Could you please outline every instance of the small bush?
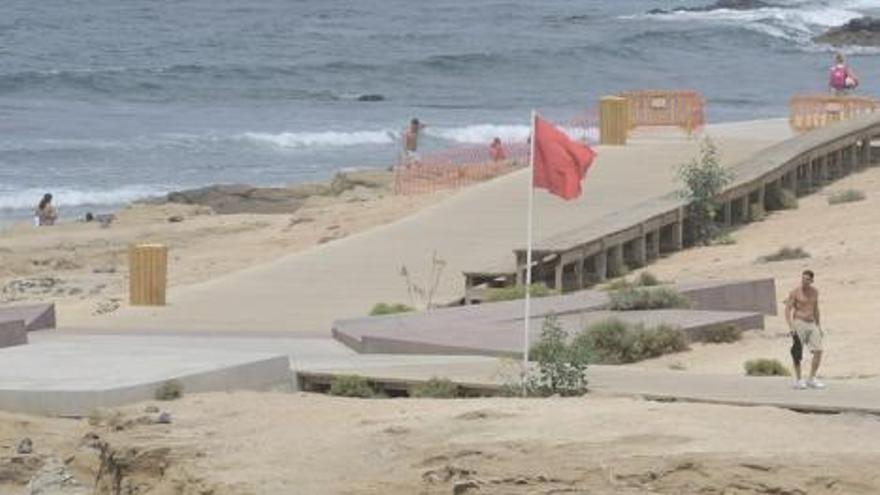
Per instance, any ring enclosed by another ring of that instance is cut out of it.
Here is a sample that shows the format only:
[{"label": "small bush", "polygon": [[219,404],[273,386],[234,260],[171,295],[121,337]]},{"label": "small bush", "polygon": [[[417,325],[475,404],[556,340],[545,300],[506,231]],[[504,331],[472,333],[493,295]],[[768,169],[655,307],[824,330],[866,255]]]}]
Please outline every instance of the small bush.
[{"label": "small bush", "polygon": [[364,398],[371,398],[377,395],[375,391],[370,385],[369,381],[364,377],[353,375],[339,375],[332,378],[329,393],[332,395],[347,397]]},{"label": "small bush", "polygon": [[608,277],[610,278],[623,277],[627,276],[631,271],[630,267],[626,265],[623,261],[615,261],[609,260],[607,268]]},{"label": "small bush", "polygon": [[749,222],[756,222],[763,221],[767,215],[763,205],[760,203],[750,203],[749,208]]},{"label": "small bush", "polygon": [[405,313],[414,311],[414,308],[401,303],[393,303],[389,304],[383,303],[376,303],[371,310],[369,314],[370,316],[374,316],[394,314]]},{"label": "small bush", "polygon": [[772,187],[768,187],[766,191],[766,197],[765,201],[768,210],[775,210],[798,209],[798,199],[795,193],[787,189],[786,189],[776,186]]},{"label": "small bush", "polygon": [[661,284],[661,282],[653,273],[646,271],[642,271],[639,275],[635,282],[636,285],[640,287],[648,287],[657,286]]},{"label": "small bush", "polygon": [[459,396],[459,391],[458,386],[449,379],[433,377],[426,382],[417,384],[410,387],[409,392],[410,397],[417,398],[454,398]]},{"label": "small bush", "polygon": [[606,291],[616,291],[633,287],[633,283],[629,281],[625,278],[618,278],[611,281],[604,285],[602,289]]},{"label": "small bush", "polygon": [[578,348],[588,349],[595,362],[605,364],[626,364],[656,357],[666,354],[684,351],[689,349],[685,334],[680,329],[664,325],[654,328],[646,328],[642,325],[631,325],[617,319],[611,319],[590,325],[575,337],[572,345]]},{"label": "small bush", "polygon": [[828,199],[828,203],[831,205],[861,201],[866,199],[866,195],[861,191],[852,189],[841,191],[832,194]]},{"label": "small bush", "polygon": [[734,325],[724,325],[709,328],[702,332],[699,341],[707,343],[729,343],[736,342],[742,339],[743,330]]},{"label": "small bush", "polygon": [[689,300],[674,289],[667,287],[631,287],[609,293],[610,298],[609,309],[618,311],[635,310],[659,309],[666,308],[686,308],[690,306]]},{"label": "small bush", "polygon": [[[496,302],[521,299],[525,298],[525,286],[513,286],[515,287],[495,288],[487,289],[486,295],[484,300],[487,302]],[[544,283],[537,283],[531,285],[529,293],[532,298],[545,297],[558,294],[558,291],[551,289]]]},{"label": "small bush", "polygon": [[723,232],[710,242],[710,245],[732,245],[736,244],[736,240],[733,238],[729,232]]},{"label": "small bush", "polygon": [[656,276],[649,272],[646,271],[639,274],[639,275],[635,280],[631,282],[625,278],[619,278],[611,281],[604,286],[602,290],[609,291],[615,291],[637,287],[650,287],[659,285],[662,283]]},{"label": "small bush", "polygon": [[744,363],[744,368],[747,376],[790,376],[790,372],[778,359],[765,359],[760,359],[750,360]]},{"label": "small bush", "polygon": [[717,148],[710,139],[706,137],[701,147],[700,156],[681,166],[678,172],[678,179],[682,185],[681,196],[688,201],[688,217],[686,237],[696,245],[706,245],[720,232],[716,223],[716,215],[720,205],[717,198],[720,193],[733,179],[733,173],[721,164]]},{"label": "small bush", "polygon": [[161,384],[156,390],[154,395],[156,400],[165,401],[175,400],[181,398],[183,395],[183,384],[176,380],[170,380]]},{"label": "small bush", "polygon": [[776,252],[758,258],[758,262],[763,263],[776,262],[797,259],[809,258],[811,255],[799,247],[795,248],[783,247]]},{"label": "small bush", "polygon": [[545,318],[540,339],[530,350],[530,360],[537,362],[537,372],[530,375],[527,384],[527,389],[530,395],[547,396],[557,394],[565,396],[583,395],[587,390],[587,382],[586,373],[589,360],[589,349],[572,343],[568,343],[568,336],[562,328],[554,314]]}]

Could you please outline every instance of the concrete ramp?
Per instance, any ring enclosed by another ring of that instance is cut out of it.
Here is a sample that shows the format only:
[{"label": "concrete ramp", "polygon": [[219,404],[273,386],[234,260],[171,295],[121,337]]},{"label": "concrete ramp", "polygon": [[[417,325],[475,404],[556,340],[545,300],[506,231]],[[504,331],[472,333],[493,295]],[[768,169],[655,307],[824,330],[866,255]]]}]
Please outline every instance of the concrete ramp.
[{"label": "concrete ramp", "polygon": [[52,329],[56,328],[56,322],[55,307],[54,303],[44,303],[42,304],[16,305],[0,305],[0,322],[20,320],[24,322],[25,328],[29,331]]},{"label": "concrete ramp", "polygon": [[292,382],[288,355],[202,348],[140,345],[131,346],[112,339],[104,344],[91,339],[83,342],[72,341],[44,342],[0,350],[0,410],[33,414],[61,416],[85,416],[99,408],[112,407],[134,402],[153,399],[157,388],[170,379],[182,383],[184,393],[248,389],[259,390],[278,386],[289,387]]}]

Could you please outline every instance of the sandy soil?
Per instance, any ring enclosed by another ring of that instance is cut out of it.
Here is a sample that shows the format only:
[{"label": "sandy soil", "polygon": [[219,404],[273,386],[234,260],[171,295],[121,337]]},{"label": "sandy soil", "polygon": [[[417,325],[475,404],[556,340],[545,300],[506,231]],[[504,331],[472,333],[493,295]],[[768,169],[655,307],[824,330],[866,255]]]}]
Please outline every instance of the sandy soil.
[{"label": "sandy soil", "polygon": [[[359,188],[339,196],[310,198],[304,207],[291,214],[261,214],[214,215],[209,208],[186,205],[135,205],[117,212],[117,220],[106,229],[95,223],[69,222],[46,228],[18,225],[0,233],[0,303],[52,300],[59,305],[60,324],[64,324],[65,317],[72,319],[112,312],[122,304],[127,293],[127,248],[134,242],[161,242],[169,246],[172,257],[169,261],[169,285],[173,287],[201,282],[248,267],[263,263],[396,220],[448,196],[451,191],[411,196],[397,196],[383,191]],[[172,223],[167,220],[173,216],[184,217],[182,222]]]},{"label": "sandy soil", "polygon": [[[609,494],[874,494],[880,492],[880,475],[875,468],[880,458],[880,422],[875,417],[808,415],[770,408],[743,408],[690,404],[658,403],[604,397],[534,400],[508,399],[419,400],[413,399],[346,399],[310,394],[239,393],[197,395],[157,406],[172,413],[172,424],[153,424],[156,413],[145,413],[145,403],[84,420],[48,420],[2,415],[0,431],[0,489],[9,494],[27,493],[16,481],[38,473],[41,464],[54,457],[66,463],[68,473],[84,484],[93,483],[100,470],[98,494],[112,493],[114,479],[122,493],[243,495],[248,494],[413,494],[487,493],[491,494],[574,493]],[[34,453],[25,456],[10,453],[18,439],[26,435],[33,440]]]},{"label": "sandy soil", "polygon": [[[826,358],[822,371],[827,377],[871,379],[880,375],[880,364],[877,331],[873,324],[880,298],[880,251],[876,250],[880,241],[880,169],[874,168],[844,178],[811,195],[800,198],[798,209],[772,212],[766,220],[739,228],[732,234],[735,244],[682,251],[650,266],[647,270],[666,280],[772,277],[776,279],[780,316],[767,318],[765,332],[750,332],[742,342],[726,345],[698,345],[690,352],[638,364],[642,366],[661,366],[682,365],[693,371],[740,373],[744,360],[761,357],[776,358],[788,363],[788,340],[782,302],[799,281],[802,270],[809,268],[816,272],[816,286],[820,292],[820,305],[823,327],[826,332]],[[775,252],[783,246],[800,247],[810,254],[809,258],[770,263],[759,263],[758,258]],[[836,205],[828,205],[828,197],[835,192],[854,188],[865,193],[865,201]]]}]

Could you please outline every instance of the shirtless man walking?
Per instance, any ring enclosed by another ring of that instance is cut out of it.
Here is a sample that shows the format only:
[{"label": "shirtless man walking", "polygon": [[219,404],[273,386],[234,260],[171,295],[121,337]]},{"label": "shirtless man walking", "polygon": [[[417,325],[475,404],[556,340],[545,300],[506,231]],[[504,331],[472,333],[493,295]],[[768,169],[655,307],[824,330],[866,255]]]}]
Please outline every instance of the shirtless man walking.
[{"label": "shirtless man walking", "polygon": [[810,270],[805,270],[802,274],[801,284],[791,292],[786,300],[785,317],[797,346],[797,341],[812,352],[812,359],[809,379],[805,382],[802,378],[800,358],[793,350],[792,354],[797,381],[795,385],[796,389],[815,388],[824,388],[824,384],[816,379],[816,374],[821,362],[823,350],[823,333],[821,329],[817,289],[813,287],[814,273]]}]

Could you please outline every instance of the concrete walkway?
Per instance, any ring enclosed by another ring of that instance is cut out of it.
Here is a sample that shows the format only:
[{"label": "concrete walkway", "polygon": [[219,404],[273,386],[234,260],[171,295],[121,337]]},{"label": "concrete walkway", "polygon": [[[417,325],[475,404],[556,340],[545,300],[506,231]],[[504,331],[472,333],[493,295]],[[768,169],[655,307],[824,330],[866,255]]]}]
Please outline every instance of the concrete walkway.
[{"label": "concrete walkway", "polygon": [[[425,286],[434,253],[446,262],[434,302],[449,301],[464,295],[463,271],[491,266],[512,256],[512,250],[524,244],[527,193],[527,171],[522,171],[461,191],[453,197],[392,224],[381,227],[211,281],[170,291],[167,308],[126,308],[113,315],[74,324],[117,329],[171,329],[193,331],[256,331],[329,332],[333,319],[366,315],[372,305],[379,302],[409,302],[406,285],[399,271],[405,264],[414,282]],[[675,173],[679,165],[697,156],[700,141],[667,132],[654,132],[638,137],[625,147],[599,147],[598,158],[584,183],[584,194],[576,201],[566,202],[543,192],[536,193],[535,239],[574,229],[611,212],[624,210],[647,199],[676,190]],[[733,163],[790,136],[786,120],[774,120],[710,126],[707,131],[719,145],[724,163]]]},{"label": "concrete walkway", "polygon": [[[793,379],[784,377],[749,377],[742,375],[701,374],[681,371],[646,369],[630,366],[611,366],[595,365],[588,368],[589,387],[591,392],[609,395],[640,397],[653,400],[685,401],[743,406],[771,406],[806,412],[827,413],[851,413],[880,414],[880,383],[873,381],[852,380],[848,381],[828,380],[825,389],[796,390],[792,387]],[[477,388],[489,388],[518,383],[519,363],[511,360],[496,360],[465,363],[397,366],[360,368],[354,363],[341,367],[310,366],[297,371],[312,373],[355,374],[381,382],[385,380],[419,382],[435,377],[442,377]]]}]

